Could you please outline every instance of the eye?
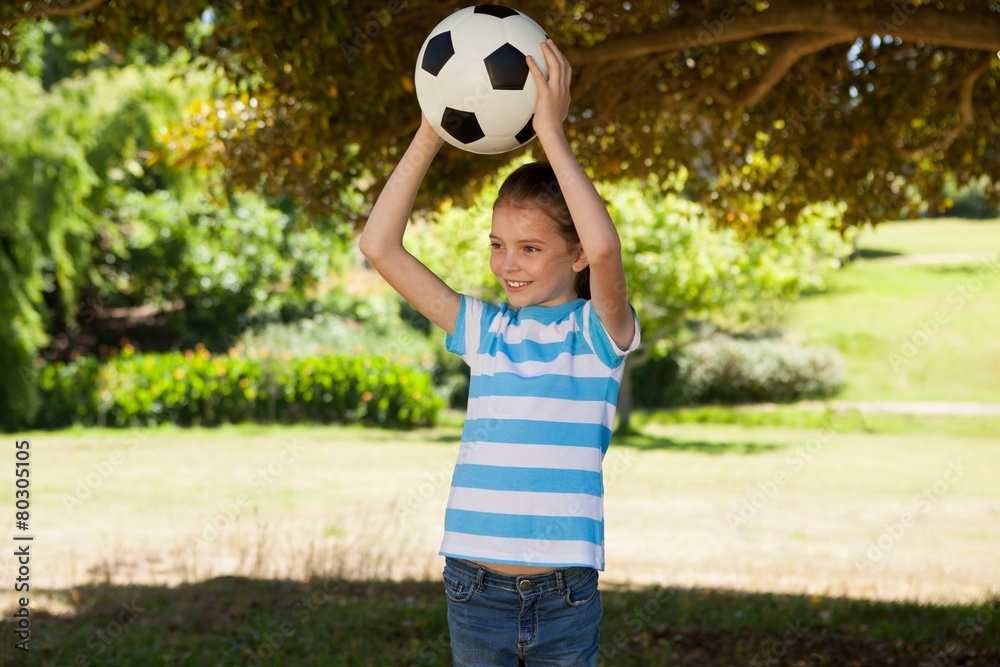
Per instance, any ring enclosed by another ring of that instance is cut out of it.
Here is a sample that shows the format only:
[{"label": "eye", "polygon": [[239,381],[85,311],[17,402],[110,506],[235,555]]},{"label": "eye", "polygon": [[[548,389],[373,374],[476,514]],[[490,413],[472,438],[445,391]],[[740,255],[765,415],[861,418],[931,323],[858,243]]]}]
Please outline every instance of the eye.
[{"label": "eye", "polygon": [[540,251],[539,250],[539,248],[532,246],[525,246],[524,250],[528,253],[532,253]]},{"label": "eye", "polygon": [[495,250],[499,250],[502,246],[497,242],[491,242],[490,245],[491,249]]}]

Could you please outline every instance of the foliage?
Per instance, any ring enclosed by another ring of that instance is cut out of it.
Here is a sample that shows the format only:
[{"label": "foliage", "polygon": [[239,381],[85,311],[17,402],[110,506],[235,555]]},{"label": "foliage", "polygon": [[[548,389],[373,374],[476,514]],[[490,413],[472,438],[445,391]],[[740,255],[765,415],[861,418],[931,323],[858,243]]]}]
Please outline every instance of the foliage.
[{"label": "foliage", "polygon": [[87,356],[68,364],[46,364],[39,373],[44,405],[32,427],[51,429],[73,424],[118,427],[147,426],[170,423],[182,426],[200,425],[205,426],[252,421],[262,423],[359,423],[390,428],[409,428],[433,424],[441,404],[426,373],[379,356],[319,355],[277,357],[266,353],[212,355],[203,347],[181,353],[141,354],[126,345],[121,354],[99,363]]},{"label": "foliage", "polygon": [[342,314],[327,312],[289,322],[274,322],[245,331],[235,345],[249,355],[265,350],[274,355],[306,356],[340,353],[385,357],[397,363],[430,373],[438,393],[453,407],[464,403],[464,394],[467,390],[467,369],[460,359],[446,350],[439,332],[429,333],[423,326],[430,323],[416,311],[403,314],[409,305],[394,294],[369,295],[363,300],[340,306]]},{"label": "foliage", "polygon": [[272,207],[260,198],[249,194],[233,194],[228,201],[213,201],[210,195],[198,192],[185,197],[164,189],[150,193],[128,192],[121,197],[117,213],[123,228],[128,230],[122,252],[100,267],[110,302],[131,305],[148,304],[165,310],[167,319],[188,345],[199,341],[214,349],[224,349],[234,336],[235,324],[247,318],[276,319],[284,307],[293,307],[310,299],[307,291],[347,264],[348,227],[326,224],[327,230],[308,226],[301,217]]},{"label": "foliage", "polygon": [[[768,235],[743,238],[732,228],[718,228],[699,205],[686,200],[676,192],[684,183],[682,174],[667,182],[622,181],[615,184],[601,184],[600,189],[618,229],[631,299],[639,316],[643,340],[642,358],[662,357],[681,341],[690,324],[700,322],[730,329],[773,324],[778,314],[803,291],[822,287],[825,276],[849,254],[851,247],[831,226],[836,226],[838,211],[830,206],[807,207],[799,224],[774,230]],[[497,185],[490,181],[467,209],[448,206],[411,230],[405,240],[412,252],[456,289],[493,301],[502,298],[502,290],[488,267],[488,235]],[[497,180],[501,182],[507,170],[503,170]]]},{"label": "foliage", "polygon": [[[583,159],[600,179],[633,178],[691,168],[691,194],[720,218],[746,210],[743,198],[761,196],[764,205],[754,224],[793,223],[802,207],[814,201],[844,201],[847,224],[914,216],[950,177],[961,187],[982,175],[1000,173],[1000,155],[993,148],[1000,111],[1000,32],[996,31],[997,2],[859,0],[837,4],[718,0],[678,3],[608,0],[554,3],[526,0],[517,7],[538,20],[574,63],[574,102],[568,127]],[[127,55],[137,42],[188,49],[236,84],[230,100],[254,99],[259,103],[243,131],[195,140],[184,150],[222,160],[233,182],[296,194],[323,211],[341,208],[335,194],[357,184],[373,199],[418,124],[412,72],[420,45],[434,24],[465,3],[391,2],[379,5],[346,2],[179,0],[167,7],[157,0],[131,0],[126,11],[113,4],[8,3],[0,6],[0,41],[9,47],[23,27],[45,16],[68,16],[87,45],[107,44]],[[475,194],[482,179],[511,157],[485,158],[446,148],[427,192],[433,202],[458,193]],[[993,181],[987,196],[996,204],[1000,189]]]},{"label": "foliage", "polygon": [[840,355],[832,348],[815,346],[807,347],[781,340],[743,340],[725,336],[717,336],[685,346],[677,357],[676,385],[664,387],[664,395],[682,397],[683,404],[694,405],[712,403],[734,404],[768,402],[791,402],[804,399],[827,398],[835,395],[844,385],[844,366]]},{"label": "foliage", "polygon": [[767,235],[741,236],[734,228],[717,226],[705,210],[669,189],[663,190],[655,183],[624,182],[601,188],[619,231],[631,299],[638,313],[644,342],[641,351],[632,361],[634,367],[649,358],[660,358],[691,336],[693,323],[729,330],[751,329],[773,325],[778,315],[805,290],[822,288],[826,276],[849,254],[850,246],[832,227],[837,227],[839,211],[829,204],[805,207],[796,226],[781,226]]},{"label": "foliage", "polygon": [[1000,217],[1000,206],[990,202],[988,198],[991,187],[989,179],[985,177],[974,181],[961,188],[957,188],[953,180],[946,182],[942,193],[943,198],[941,215],[956,217],[976,219],[988,219]]},{"label": "foliage", "polygon": [[[839,210],[830,204],[805,207],[797,225],[774,228],[768,235],[750,234],[747,238],[731,227],[717,227],[703,208],[679,195],[686,181],[684,172],[667,178],[600,184],[599,188],[619,231],[630,297],[639,318],[643,345],[629,357],[629,373],[653,359],[661,358],[705,328],[737,330],[772,327],[790,303],[806,290],[822,289],[826,275],[850,254],[853,229],[842,235],[830,228],[837,227]],[[502,299],[502,290],[488,267],[488,233],[497,185],[507,173],[506,168],[478,194],[467,210],[448,205],[413,228],[404,239],[411,251],[454,289],[490,300]],[[619,428],[627,428],[631,399],[627,394],[619,399]]]},{"label": "foliage", "polygon": [[52,96],[44,94],[40,84],[29,77],[0,71],[0,152],[0,198],[4,208],[0,221],[0,322],[0,365],[10,370],[0,382],[0,426],[8,429],[18,427],[37,407],[37,396],[31,373],[16,372],[29,366],[36,350],[46,342],[46,294],[58,290],[69,313],[73,312],[75,288],[89,258],[88,244],[101,229],[100,220],[86,204],[94,196],[98,178],[88,159],[87,148],[95,145],[108,126],[98,120],[84,129],[70,94]]},{"label": "foliage", "polygon": [[[71,44],[65,30],[50,25],[22,30],[25,73],[0,72],[0,193],[5,209],[0,224],[0,318],[11,325],[0,330],[0,364],[14,370],[0,381],[0,425],[10,429],[27,422],[37,406],[37,379],[30,362],[38,351],[65,355],[83,327],[113,309],[125,310],[140,305],[162,314],[184,345],[203,341],[216,348],[245,319],[276,319],[289,307],[298,308],[315,296],[314,286],[349,261],[350,224],[307,216],[287,198],[267,201],[252,194],[228,193],[214,183],[213,173],[181,171],[156,158],[162,151],[154,134],[180,113],[185,101],[212,90],[210,78],[192,71],[183,56],[157,67],[144,64],[165,53],[130,57],[138,65],[110,66],[111,55],[97,48],[87,51]],[[46,348],[54,332],[61,347]],[[74,319],[83,303],[86,322]]]}]

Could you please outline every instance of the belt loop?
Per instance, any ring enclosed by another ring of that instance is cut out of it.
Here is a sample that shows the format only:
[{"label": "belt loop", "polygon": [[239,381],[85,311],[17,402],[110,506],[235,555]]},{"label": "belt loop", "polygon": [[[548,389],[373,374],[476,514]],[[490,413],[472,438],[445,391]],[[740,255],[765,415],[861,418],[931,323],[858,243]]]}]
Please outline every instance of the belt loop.
[{"label": "belt loop", "polygon": [[481,593],[485,588],[483,580],[487,572],[485,568],[480,565],[477,565],[477,572],[475,582],[476,589]]},{"label": "belt loop", "polygon": [[555,575],[557,586],[557,594],[562,596],[565,592],[564,571],[565,570],[561,569],[555,570]]}]

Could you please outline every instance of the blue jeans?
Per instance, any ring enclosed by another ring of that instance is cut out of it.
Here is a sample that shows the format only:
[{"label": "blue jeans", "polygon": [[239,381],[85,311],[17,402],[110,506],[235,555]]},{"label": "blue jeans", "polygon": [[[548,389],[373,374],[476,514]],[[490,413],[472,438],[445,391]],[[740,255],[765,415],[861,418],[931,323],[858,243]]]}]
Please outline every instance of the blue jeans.
[{"label": "blue jeans", "polygon": [[446,558],[443,576],[448,603],[448,620],[454,665],[460,667],[595,667],[598,661],[599,645],[599,625],[602,613],[597,570],[586,567],[565,568],[538,575],[505,575],[461,559]]}]

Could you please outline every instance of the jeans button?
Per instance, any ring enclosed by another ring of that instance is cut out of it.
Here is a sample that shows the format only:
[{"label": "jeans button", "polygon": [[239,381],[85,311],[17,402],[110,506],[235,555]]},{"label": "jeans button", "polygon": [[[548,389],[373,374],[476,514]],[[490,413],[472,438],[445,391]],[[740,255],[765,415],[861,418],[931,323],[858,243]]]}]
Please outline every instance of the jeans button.
[{"label": "jeans button", "polygon": [[532,586],[532,582],[528,580],[521,580],[518,584],[518,588],[522,591],[526,591],[530,590]]}]

